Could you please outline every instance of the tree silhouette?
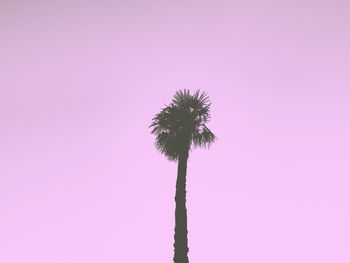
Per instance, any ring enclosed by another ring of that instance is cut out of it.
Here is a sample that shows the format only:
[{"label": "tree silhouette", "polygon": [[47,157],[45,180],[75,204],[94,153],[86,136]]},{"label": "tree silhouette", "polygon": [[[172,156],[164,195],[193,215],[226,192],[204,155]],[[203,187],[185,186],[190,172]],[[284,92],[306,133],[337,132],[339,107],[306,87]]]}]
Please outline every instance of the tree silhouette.
[{"label": "tree silhouette", "polygon": [[155,145],[158,151],[165,155],[171,161],[178,161],[178,165],[175,200],[176,204],[175,213],[174,257],[173,259],[175,263],[188,263],[188,252],[186,194],[186,181],[187,161],[189,156],[189,152],[192,147],[204,147],[208,148],[216,139],[215,135],[209,130],[206,124],[210,119],[210,104],[208,96],[205,92],[196,91],[192,96],[189,90],[185,89],[184,91],[177,91],[170,105],[164,108],[154,117],[150,126],[152,129],[151,133],[156,136]]}]

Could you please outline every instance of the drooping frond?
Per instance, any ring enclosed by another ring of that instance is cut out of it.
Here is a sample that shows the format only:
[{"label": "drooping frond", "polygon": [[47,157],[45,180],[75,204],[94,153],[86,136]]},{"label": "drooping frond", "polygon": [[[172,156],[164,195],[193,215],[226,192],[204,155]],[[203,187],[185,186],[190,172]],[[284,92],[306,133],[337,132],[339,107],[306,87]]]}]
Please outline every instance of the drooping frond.
[{"label": "drooping frond", "polygon": [[210,105],[208,95],[204,92],[197,91],[191,96],[190,91],[185,89],[176,92],[170,105],[164,108],[152,119],[152,123],[150,126],[152,134],[156,135],[156,139],[155,143],[156,149],[166,156],[170,160],[177,160],[181,154],[189,150],[193,144],[196,147],[209,147],[215,140],[215,135],[209,130],[205,124],[210,120]]},{"label": "drooping frond", "polygon": [[211,144],[215,142],[216,138],[216,137],[204,124],[201,128],[194,133],[193,134],[192,140],[195,147],[202,147],[209,148]]}]

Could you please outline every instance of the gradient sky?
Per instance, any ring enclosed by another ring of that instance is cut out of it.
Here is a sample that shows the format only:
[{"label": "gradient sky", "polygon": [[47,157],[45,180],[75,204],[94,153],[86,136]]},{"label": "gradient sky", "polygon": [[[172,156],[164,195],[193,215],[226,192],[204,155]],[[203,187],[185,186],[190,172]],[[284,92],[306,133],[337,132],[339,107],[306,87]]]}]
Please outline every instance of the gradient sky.
[{"label": "gradient sky", "polygon": [[188,167],[188,202],[190,257],[191,263],[346,263],[350,262],[350,138],[350,17],[350,4],[349,0],[223,1],[62,1],[0,0],[0,210],[0,263],[172,263],[176,164],[169,162],[155,150],[148,127],[154,114],[170,100],[177,89],[206,90],[212,102],[212,119],[209,126],[220,140],[209,150],[193,150]]}]

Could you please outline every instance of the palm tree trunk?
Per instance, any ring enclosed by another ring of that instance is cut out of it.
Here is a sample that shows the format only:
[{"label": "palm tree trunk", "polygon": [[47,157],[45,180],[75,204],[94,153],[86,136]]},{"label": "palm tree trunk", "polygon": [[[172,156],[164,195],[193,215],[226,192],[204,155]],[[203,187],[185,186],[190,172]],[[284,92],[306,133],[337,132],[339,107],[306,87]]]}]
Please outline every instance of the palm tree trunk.
[{"label": "palm tree trunk", "polygon": [[189,262],[187,254],[188,252],[187,223],[186,195],[186,174],[187,168],[188,150],[183,155],[179,157],[178,166],[178,170],[176,186],[176,191],[175,200],[176,204],[175,215],[175,231],[174,240],[175,238],[174,247],[174,263],[187,263]]}]

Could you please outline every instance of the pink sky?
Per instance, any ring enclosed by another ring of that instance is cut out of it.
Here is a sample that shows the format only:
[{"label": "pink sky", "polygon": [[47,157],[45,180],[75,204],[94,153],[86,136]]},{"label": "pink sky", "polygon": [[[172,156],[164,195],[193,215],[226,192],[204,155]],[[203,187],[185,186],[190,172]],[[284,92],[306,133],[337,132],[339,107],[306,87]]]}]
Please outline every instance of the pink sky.
[{"label": "pink sky", "polygon": [[174,204],[176,164],[169,162],[155,150],[148,127],[154,114],[170,100],[177,89],[206,90],[212,100],[212,120],[208,125],[219,139],[210,150],[194,150],[190,158],[188,168],[188,198],[190,263],[334,263],[350,263],[350,160],[350,31],[349,22],[350,4],[348,0],[318,1],[141,1],[9,1],[0,2],[0,123],[0,210],[0,263],[171,263],[173,254]]}]

